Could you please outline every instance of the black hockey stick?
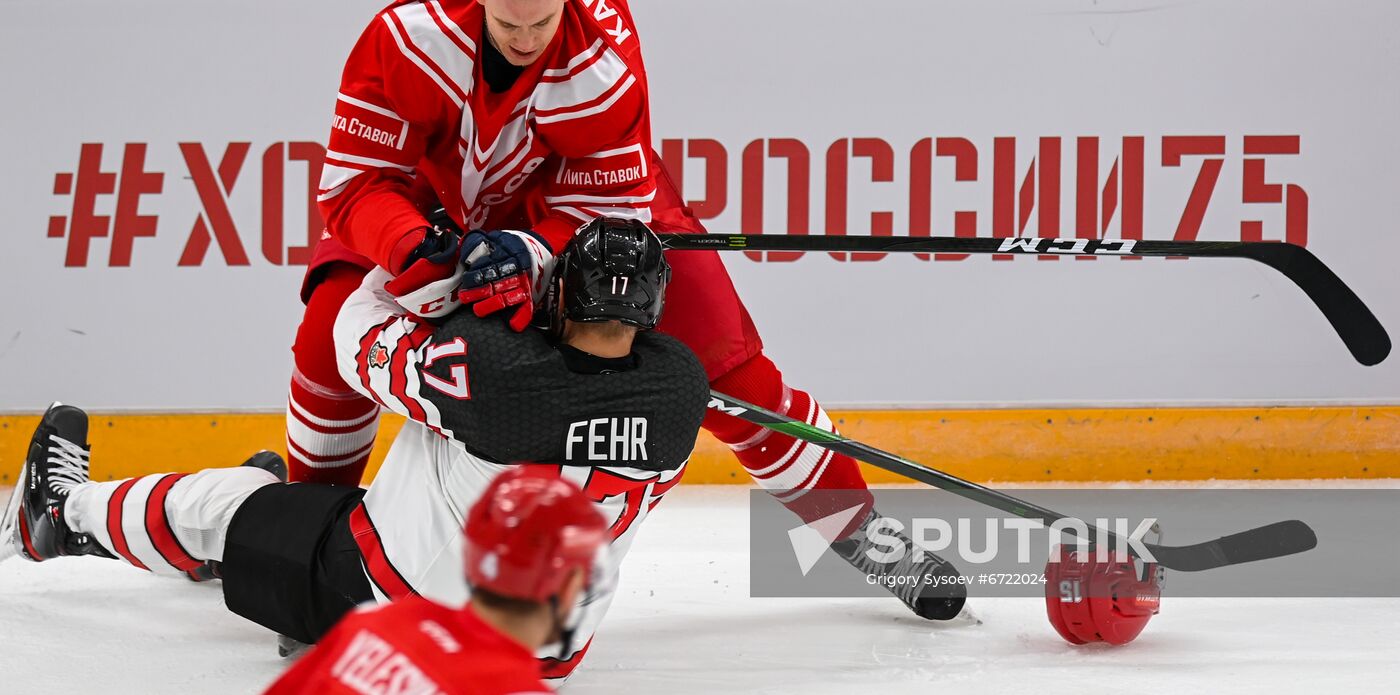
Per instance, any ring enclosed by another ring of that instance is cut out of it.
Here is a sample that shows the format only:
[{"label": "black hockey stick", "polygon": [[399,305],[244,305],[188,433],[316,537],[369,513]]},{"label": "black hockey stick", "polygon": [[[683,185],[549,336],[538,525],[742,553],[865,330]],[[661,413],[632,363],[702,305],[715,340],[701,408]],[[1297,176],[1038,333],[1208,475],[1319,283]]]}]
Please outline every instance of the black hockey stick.
[{"label": "black hockey stick", "polygon": [[[1071,517],[906,459],[865,444],[711,390],[710,408],[834,451],[894,473],[934,486],[1023,518],[1039,520],[1047,526]],[[1302,521],[1290,520],[1259,527],[1206,542],[1185,546],[1166,546],[1142,543],[1161,566],[1180,571],[1198,571],[1300,553],[1312,549],[1318,543],[1313,530]]]},{"label": "black hockey stick", "polygon": [[661,240],[667,249],[689,250],[853,252],[905,252],[1106,256],[1234,257],[1257,261],[1279,271],[1300,288],[1318,307],[1359,363],[1369,366],[1382,362],[1390,352],[1391,342],[1383,326],[1359,297],[1329,268],[1304,247],[1282,242],[1192,242],[1065,238],[1008,238],[821,236],[768,234],[746,235],[691,234],[661,234]]}]

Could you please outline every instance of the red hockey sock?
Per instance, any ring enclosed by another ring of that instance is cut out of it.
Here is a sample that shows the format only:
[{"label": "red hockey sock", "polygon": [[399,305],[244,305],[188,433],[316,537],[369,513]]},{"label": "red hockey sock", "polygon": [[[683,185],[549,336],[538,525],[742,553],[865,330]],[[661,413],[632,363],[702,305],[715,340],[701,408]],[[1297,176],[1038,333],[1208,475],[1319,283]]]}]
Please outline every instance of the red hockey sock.
[{"label": "red hockey sock", "polygon": [[[854,516],[842,536],[854,530],[874,502],[856,462],[848,457],[716,411],[709,411],[703,426],[729,446],[757,483],[805,521],[810,522],[859,504],[866,508]],[[830,431],[835,431],[830,418],[809,394],[785,385],[778,369],[766,356],[759,354],[712,382],[712,387],[721,392]]]},{"label": "red hockey sock", "polygon": [[347,264],[334,265],[312,292],[293,348],[295,367],[291,381],[287,414],[288,473],[290,481],[358,485],[373,447],[378,427],[379,406],[348,387],[337,371],[331,330],[336,316],[348,295],[359,286],[366,271]]}]

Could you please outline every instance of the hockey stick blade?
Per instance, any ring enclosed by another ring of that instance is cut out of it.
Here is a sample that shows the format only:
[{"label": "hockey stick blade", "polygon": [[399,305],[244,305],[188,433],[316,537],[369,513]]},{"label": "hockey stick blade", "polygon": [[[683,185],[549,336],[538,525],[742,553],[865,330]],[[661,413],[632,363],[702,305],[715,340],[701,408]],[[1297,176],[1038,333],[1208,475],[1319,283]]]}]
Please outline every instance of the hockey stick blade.
[{"label": "hockey stick blade", "polygon": [[1392,346],[1387,332],[1367,306],[1337,275],[1312,253],[1303,247],[1284,243],[1239,243],[1239,256],[1265,264],[1287,277],[1309,297],[1323,314],[1360,364],[1371,366],[1378,364],[1388,356]]},{"label": "hockey stick blade", "polygon": [[1291,519],[1190,546],[1169,546],[1145,545],[1161,564],[1174,570],[1194,572],[1296,554],[1313,549],[1318,544],[1314,530],[1301,521]]},{"label": "hockey stick blade", "polygon": [[[871,465],[944,490],[1022,518],[1038,520],[1047,527],[1057,521],[1071,517],[952,475],[792,418],[759,407],[711,389],[709,408],[848,456]],[[1300,553],[1316,546],[1316,535],[1304,522],[1294,520],[1275,523],[1203,543],[1187,546],[1166,546],[1143,543],[1161,566],[1174,570],[1197,571]]]},{"label": "hockey stick blade", "polygon": [[1378,364],[1390,354],[1391,342],[1386,330],[1362,300],[1316,256],[1303,247],[1283,242],[1260,242],[1172,241],[1065,238],[1011,238],[832,236],[765,234],[741,235],[698,234],[661,234],[664,247],[673,250],[782,251],[902,253],[952,253],[1091,256],[1228,257],[1247,259],[1269,266],[1289,279],[1314,302],[1357,361],[1366,366]]}]

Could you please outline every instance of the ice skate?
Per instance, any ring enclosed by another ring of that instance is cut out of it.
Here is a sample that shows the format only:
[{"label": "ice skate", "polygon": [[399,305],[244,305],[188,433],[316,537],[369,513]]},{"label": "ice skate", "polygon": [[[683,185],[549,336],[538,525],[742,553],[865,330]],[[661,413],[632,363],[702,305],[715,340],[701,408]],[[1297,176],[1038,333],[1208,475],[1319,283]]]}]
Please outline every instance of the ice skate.
[{"label": "ice skate", "polygon": [[63,556],[92,555],[113,557],[88,534],[73,533],[66,523],[64,503],[73,487],[88,481],[90,448],[87,442],[88,422],[86,413],[75,407],[54,402],[45,413],[33,436],[23,465],[0,525],[0,560],[17,555],[36,562]]},{"label": "ice skate", "polygon": [[868,532],[872,525],[884,517],[873,509],[857,530],[845,539],[832,543],[831,549],[861,572],[883,578],[917,577],[918,581],[890,581],[879,583],[918,615],[924,619],[944,621],[953,619],[962,612],[966,597],[966,588],[957,569],[947,560],[925,551],[917,563],[912,541],[902,533],[886,530],[885,534],[899,538],[908,550],[897,561],[881,563],[871,558],[868,552],[874,545],[870,540]]}]

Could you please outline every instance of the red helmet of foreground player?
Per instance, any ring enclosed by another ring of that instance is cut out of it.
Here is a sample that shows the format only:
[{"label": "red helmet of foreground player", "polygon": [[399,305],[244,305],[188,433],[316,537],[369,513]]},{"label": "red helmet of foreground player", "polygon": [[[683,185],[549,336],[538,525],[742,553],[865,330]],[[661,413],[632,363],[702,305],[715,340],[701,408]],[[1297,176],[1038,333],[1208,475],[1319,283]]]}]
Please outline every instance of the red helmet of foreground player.
[{"label": "red helmet of foreground player", "polygon": [[519,464],[509,469],[494,480],[469,512],[465,527],[466,541],[466,575],[471,586],[485,589],[500,596],[542,602],[559,593],[574,569],[581,569],[588,578],[599,550],[608,537],[604,519],[577,486],[558,477],[557,468]]},{"label": "red helmet of foreground player", "polygon": [[1132,559],[1121,554],[1099,561],[1094,550],[1068,545],[1057,548],[1046,568],[1046,603],[1050,622],[1062,637],[1075,645],[1101,641],[1120,646],[1130,642],[1140,634],[1152,616],[1160,610],[1160,574],[1155,564],[1142,565],[1141,575]]}]

